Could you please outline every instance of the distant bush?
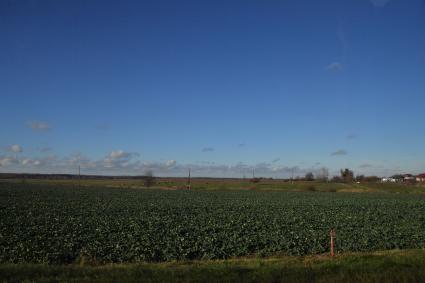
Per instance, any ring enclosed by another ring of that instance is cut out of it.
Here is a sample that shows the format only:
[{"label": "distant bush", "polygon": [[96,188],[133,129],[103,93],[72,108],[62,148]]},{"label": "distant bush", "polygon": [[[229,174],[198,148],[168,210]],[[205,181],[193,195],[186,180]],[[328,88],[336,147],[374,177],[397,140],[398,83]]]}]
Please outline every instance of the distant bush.
[{"label": "distant bush", "polygon": [[364,182],[378,182],[382,179],[376,176],[366,176],[364,180],[366,181]]},{"label": "distant bush", "polygon": [[312,192],[316,191],[316,187],[314,185],[310,185],[306,187],[306,191],[312,191]]},{"label": "distant bush", "polygon": [[261,178],[251,178],[250,181],[252,183],[259,183],[261,180]]},{"label": "distant bush", "polygon": [[331,182],[339,183],[343,182],[343,179],[339,176],[334,176],[331,180]]},{"label": "distant bush", "polygon": [[369,176],[359,175],[354,179],[358,182],[379,182],[381,179],[379,177],[375,176]]},{"label": "distant bush", "polygon": [[305,176],[304,180],[305,179],[307,181],[314,181],[315,178],[313,173],[312,172],[308,172]]},{"label": "distant bush", "polygon": [[150,187],[154,185],[156,181],[156,179],[151,171],[150,171],[146,172],[146,173],[144,177],[144,186],[146,187]]}]

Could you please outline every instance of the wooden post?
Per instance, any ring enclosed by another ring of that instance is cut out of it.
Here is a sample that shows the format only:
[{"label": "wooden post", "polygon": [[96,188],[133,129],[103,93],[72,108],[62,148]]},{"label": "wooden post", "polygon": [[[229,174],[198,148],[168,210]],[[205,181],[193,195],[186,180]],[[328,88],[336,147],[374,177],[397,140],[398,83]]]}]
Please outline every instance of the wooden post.
[{"label": "wooden post", "polygon": [[334,257],[335,253],[334,252],[334,241],[336,237],[336,232],[334,228],[333,227],[330,231],[330,251],[331,257]]}]

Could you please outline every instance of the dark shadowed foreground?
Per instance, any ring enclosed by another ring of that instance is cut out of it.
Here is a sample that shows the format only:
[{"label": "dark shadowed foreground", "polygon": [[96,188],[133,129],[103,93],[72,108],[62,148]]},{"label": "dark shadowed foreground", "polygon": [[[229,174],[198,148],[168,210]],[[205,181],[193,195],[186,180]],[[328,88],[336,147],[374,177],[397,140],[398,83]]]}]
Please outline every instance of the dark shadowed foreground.
[{"label": "dark shadowed foreground", "polygon": [[362,283],[375,282],[425,282],[425,250],[409,250],[407,251],[394,251],[359,254],[340,255],[333,259],[327,256],[287,257],[264,259],[242,259],[218,261],[197,261],[150,264],[122,264],[116,265],[94,266],[63,265],[59,266],[51,265],[14,265],[10,264],[0,265],[0,281],[5,282],[182,282],[230,282],[234,283],[243,282],[323,282],[330,283],[335,282]]}]

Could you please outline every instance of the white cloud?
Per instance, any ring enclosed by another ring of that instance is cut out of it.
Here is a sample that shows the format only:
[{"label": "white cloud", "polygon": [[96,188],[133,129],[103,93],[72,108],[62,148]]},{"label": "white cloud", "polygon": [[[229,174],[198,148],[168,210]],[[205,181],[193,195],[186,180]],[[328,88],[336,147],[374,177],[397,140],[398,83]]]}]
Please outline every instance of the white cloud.
[{"label": "white cloud", "polygon": [[343,66],[342,63],[338,62],[333,62],[329,64],[326,68],[326,70],[331,71],[341,71],[343,70]]},{"label": "white cloud", "polygon": [[99,162],[101,166],[105,167],[106,168],[126,168],[132,166],[138,165],[138,161],[131,162],[131,160],[135,157],[140,156],[136,153],[126,152],[127,151],[119,150],[115,150],[117,151],[112,151],[110,154],[105,157],[103,161]]},{"label": "white cloud", "polygon": [[74,153],[76,154],[72,154],[68,159],[67,157],[66,163],[68,163],[70,165],[75,167],[76,166],[81,165],[81,164],[90,162],[89,158],[88,158],[84,156],[80,153]]},{"label": "white cloud", "polygon": [[31,121],[27,124],[32,130],[37,131],[47,131],[51,129],[51,127],[49,123],[41,121]]},{"label": "white cloud", "polygon": [[8,148],[9,151],[15,153],[19,153],[23,152],[23,150],[21,146],[17,144],[13,144],[15,145],[12,145],[9,147]]},{"label": "white cloud", "polygon": [[25,159],[21,161],[21,164],[25,166],[26,165],[27,165],[31,163],[31,159]]},{"label": "white cloud", "polygon": [[42,161],[38,160],[28,159],[24,159],[20,161],[23,166],[38,166],[42,164]]},{"label": "white cloud", "polygon": [[19,162],[17,158],[13,157],[0,157],[0,167],[4,167],[9,166],[13,164],[17,164]]},{"label": "white cloud", "polygon": [[131,153],[126,152],[122,150],[116,150],[118,151],[113,151],[109,154],[109,158],[114,159],[126,158],[131,156]]},{"label": "white cloud", "polygon": [[165,163],[167,167],[171,167],[175,166],[177,162],[175,161],[177,160],[167,160],[169,161],[165,161],[167,162]]}]

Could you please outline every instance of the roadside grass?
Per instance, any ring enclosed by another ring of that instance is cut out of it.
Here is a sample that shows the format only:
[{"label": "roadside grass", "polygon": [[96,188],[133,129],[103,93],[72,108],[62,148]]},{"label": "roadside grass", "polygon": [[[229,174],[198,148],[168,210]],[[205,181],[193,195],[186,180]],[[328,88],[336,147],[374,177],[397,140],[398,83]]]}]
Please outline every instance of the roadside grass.
[{"label": "roadside grass", "polygon": [[391,282],[425,282],[425,250],[395,250],[371,253],[357,253],[338,255],[333,259],[327,255],[296,257],[248,258],[213,261],[194,261],[159,263],[121,264],[94,266],[64,265],[56,265],[6,264],[0,265],[0,282],[132,282],[235,282],[349,282]]}]

